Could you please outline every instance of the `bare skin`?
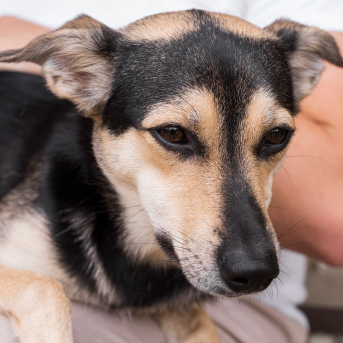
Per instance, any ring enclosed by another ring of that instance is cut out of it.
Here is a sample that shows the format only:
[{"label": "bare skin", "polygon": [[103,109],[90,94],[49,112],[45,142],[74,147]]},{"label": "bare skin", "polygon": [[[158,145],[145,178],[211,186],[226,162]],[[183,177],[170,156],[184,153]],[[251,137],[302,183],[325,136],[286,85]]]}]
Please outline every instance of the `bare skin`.
[{"label": "bare skin", "polygon": [[[304,99],[301,104],[301,110],[296,119],[296,133],[286,157],[285,163],[274,179],[273,190],[273,196],[269,213],[273,223],[278,233],[282,245],[324,261],[329,264],[337,266],[343,265],[343,211],[343,98],[343,70],[327,63],[321,79],[311,95]],[[335,38],[342,53],[343,49],[343,33],[331,33]]]},{"label": "bare skin", "polygon": [[[273,196],[269,213],[282,245],[337,266],[343,264],[343,214],[342,210],[343,206],[343,97],[343,70],[327,63],[319,83],[311,95],[304,99],[301,104],[301,110],[296,119],[297,130],[283,166],[274,179]],[[49,31],[49,29],[14,17],[0,17],[0,51],[19,48],[24,46],[35,37]],[[29,63],[21,63],[17,65],[0,63],[0,70],[14,70],[40,74],[41,70],[39,66]],[[343,33],[332,32],[341,50],[343,52]]]}]

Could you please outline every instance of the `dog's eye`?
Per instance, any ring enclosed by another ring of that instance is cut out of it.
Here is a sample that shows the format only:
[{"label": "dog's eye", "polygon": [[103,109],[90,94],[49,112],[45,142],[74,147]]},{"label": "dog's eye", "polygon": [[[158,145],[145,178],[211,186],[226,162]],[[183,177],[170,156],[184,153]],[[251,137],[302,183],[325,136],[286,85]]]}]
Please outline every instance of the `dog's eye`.
[{"label": "dog's eye", "polygon": [[167,150],[177,153],[180,158],[190,157],[198,155],[203,154],[204,150],[204,146],[200,143],[195,133],[190,130],[186,128],[183,128],[177,124],[171,123],[166,124],[161,126],[148,129],[157,142],[163,146]]},{"label": "dog's eye", "polygon": [[292,135],[293,131],[291,128],[285,128],[279,127],[273,129],[266,133],[266,134],[262,140],[261,144],[257,148],[257,155],[261,157],[267,157],[278,153],[282,151],[287,145]]},{"label": "dog's eye", "polygon": [[186,142],[186,135],[184,131],[180,128],[176,126],[166,126],[158,130],[159,135],[167,141],[174,144],[185,144]]},{"label": "dog's eye", "polygon": [[275,145],[276,144],[280,144],[284,142],[286,140],[288,132],[286,129],[279,128],[275,128],[268,133],[266,139],[265,144]]}]

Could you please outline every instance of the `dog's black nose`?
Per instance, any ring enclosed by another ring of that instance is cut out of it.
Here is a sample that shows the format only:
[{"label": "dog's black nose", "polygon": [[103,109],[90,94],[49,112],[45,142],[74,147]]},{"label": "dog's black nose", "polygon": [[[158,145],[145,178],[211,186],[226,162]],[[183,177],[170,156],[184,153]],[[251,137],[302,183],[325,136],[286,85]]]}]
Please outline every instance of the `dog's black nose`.
[{"label": "dog's black nose", "polygon": [[277,258],[275,252],[270,252],[259,258],[247,255],[247,254],[240,251],[231,252],[224,252],[218,256],[218,260],[220,268],[221,277],[230,289],[238,293],[249,293],[262,291],[267,288],[270,284],[279,274],[279,268]]}]

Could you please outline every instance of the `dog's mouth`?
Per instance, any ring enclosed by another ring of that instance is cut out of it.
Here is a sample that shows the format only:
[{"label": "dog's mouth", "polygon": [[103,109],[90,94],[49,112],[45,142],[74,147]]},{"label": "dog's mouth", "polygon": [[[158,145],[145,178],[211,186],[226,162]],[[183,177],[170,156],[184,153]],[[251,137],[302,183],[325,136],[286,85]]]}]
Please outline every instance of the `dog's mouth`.
[{"label": "dog's mouth", "polygon": [[222,246],[211,253],[202,250],[203,246],[196,246],[186,245],[179,240],[176,241],[171,234],[157,234],[156,237],[159,244],[169,258],[171,262],[179,267],[189,282],[198,289],[204,292],[216,295],[220,295],[233,298],[245,295],[258,293],[263,291],[270,286],[274,279],[278,277],[279,272],[279,268],[277,255],[273,248],[258,254],[252,249],[248,249],[249,253],[241,249],[224,247]]},{"label": "dog's mouth", "polygon": [[160,232],[155,234],[156,238],[157,241],[161,248],[164,252],[169,258],[171,262],[180,266],[180,261],[178,256],[175,251],[175,250],[170,233],[165,234]]}]

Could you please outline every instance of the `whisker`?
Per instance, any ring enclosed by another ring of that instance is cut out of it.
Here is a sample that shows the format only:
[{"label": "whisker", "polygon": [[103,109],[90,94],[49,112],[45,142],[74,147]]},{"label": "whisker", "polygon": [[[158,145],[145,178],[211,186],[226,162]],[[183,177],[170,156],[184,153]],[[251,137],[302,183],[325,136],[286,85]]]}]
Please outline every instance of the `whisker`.
[{"label": "whisker", "polygon": [[281,250],[286,249],[293,246],[303,244],[312,244],[309,242],[301,242],[293,244],[292,244],[285,247],[282,247]]},{"label": "whisker", "polygon": [[297,222],[284,232],[282,232],[280,236],[277,238],[279,239],[285,234],[295,227],[297,225],[311,215],[309,213],[308,215],[304,217]]},{"label": "whisker", "polygon": [[145,210],[143,209],[140,210],[133,215],[128,219],[126,220],[124,224],[126,224],[134,217],[138,214],[142,212],[143,211]]},{"label": "whisker", "polygon": [[331,166],[329,162],[328,162],[322,158],[317,156],[307,155],[293,155],[291,156],[286,156],[286,158],[302,157],[306,157],[320,160],[323,162],[324,162],[330,166]]},{"label": "whisker", "polygon": [[286,173],[290,181],[291,185],[292,188],[293,186],[293,182],[288,171],[287,170],[283,164],[282,167],[282,168]]},{"label": "whisker", "polygon": [[[152,243],[146,242],[148,243],[140,242],[130,242],[126,244],[131,245],[155,245],[159,246],[170,247],[170,246],[166,244],[162,244],[155,242],[150,242]],[[173,248],[183,249],[189,251],[191,250],[189,248],[181,247],[173,245]]]},{"label": "whisker", "polygon": [[290,210],[297,211],[297,209],[291,208],[277,206],[271,205],[268,207],[279,209],[286,210]]},{"label": "whisker", "polygon": [[289,231],[291,232],[286,232],[279,237],[278,238],[279,240],[284,237],[292,233],[294,233],[301,230],[312,227],[312,225],[310,225],[308,226],[302,227],[295,230]]},{"label": "whisker", "polygon": [[[287,277],[288,276],[291,281],[292,283],[293,281],[290,275],[287,273],[283,271],[280,272],[284,273]],[[281,279],[280,280],[281,282]]]}]

